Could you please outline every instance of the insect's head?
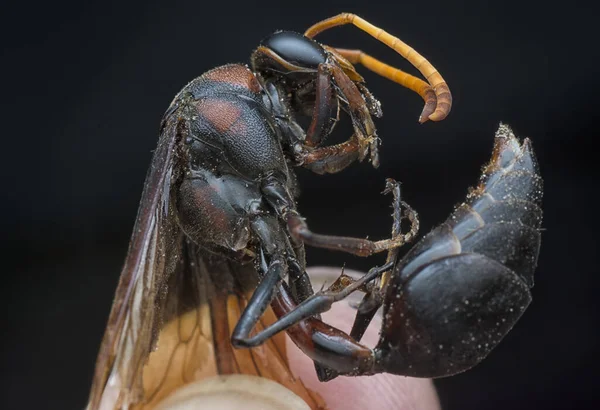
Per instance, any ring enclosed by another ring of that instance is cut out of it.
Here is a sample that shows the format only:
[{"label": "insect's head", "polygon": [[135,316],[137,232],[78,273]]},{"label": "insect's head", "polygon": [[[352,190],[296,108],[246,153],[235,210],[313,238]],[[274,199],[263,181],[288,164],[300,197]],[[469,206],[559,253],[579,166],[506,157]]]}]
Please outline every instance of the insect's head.
[{"label": "insect's head", "polygon": [[288,31],[278,31],[263,39],[252,55],[251,61],[252,69],[265,79],[274,81],[292,95],[302,89],[301,95],[296,96],[302,99],[309,99],[314,98],[314,86],[320,70],[330,79],[330,83],[335,89],[336,96],[344,101],[349,100],[339,83],[354,83],[369,107],[374,115],[380,115],[379,105],[364,85],[364,79],[355,69],[352,64],[335,50],[299,33]]},{"label": "insect's head", "polygon": [[278,31],[263,39],[254,54],[252,59],[252,63],[255,68],[265,74],[282,75],[286,75],[304,73],[316,73],[320,64],[326,64],[328,56],[323,47],[315,41],[295,32],[289,31]]}]

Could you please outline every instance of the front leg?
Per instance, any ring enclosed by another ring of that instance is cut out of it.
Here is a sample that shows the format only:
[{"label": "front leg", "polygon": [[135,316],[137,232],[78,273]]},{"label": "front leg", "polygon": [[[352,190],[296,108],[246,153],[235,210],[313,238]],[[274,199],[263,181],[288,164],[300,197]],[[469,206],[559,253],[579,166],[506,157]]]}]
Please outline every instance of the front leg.
[{"label": "front leg", "polygon": [[315,103],[313,109],[311,122],[307,130],[305,142],[307,147],[317,147],[321,145],[325,139],[332,131],[338,119],[339,113],[339,104],[333,89],[332,82],[331,67],[327,64],[319,64],[318,71],[315,87]]},{"label": "front leg", "polygon": [[[411,223],[411,230],[405,234],[400,234],[389,239],[374,241],[360,238],[325,235],[312,232],[308,227],[304,219],[294,212],[289,212],[285,215],[288,225],[288,229],[292,237],[297,240],[301,240],[304,244],[315,247],[346,252],[358,256],[366,257],[381,252],[397,248],[412,240],[417,234],[419,227],[417,215],[410,207],[407,207],[407,215]],[[395,210],[396,214],[400,210]]]},{"label": "front leg", "polygon": [[[297,156],[299,163],[319,174],[339,172],[356,160],[362,161],[370,150],[371,154],[371,161],[376,168],[379,164],[376,133],[371,116],[361,92],[351,79],[337,65],[329,63],[320,64],[316,83],[315,98],[312,119],[306,135],[306,143],[302,150]],[[334,121],[332,114],[334,106],[339,111],[339,100],[344,103],[352,121],[355,132],[346,142],[332,146],[321,147],[320,145],[331,132],[337,120],[338,112]]]},{"label": "front leg", "polygon": [[[311,121],[307,129],[306,134],[296,122],[289,106],[289,101],[283,97],[281,91],[273,83],[268,83],[266,86],[270,95],[279,126],[285,137],[286,145],[290,150],[296,164],[301,165],[318,174],[339,172],[359,158],[359,151],[364,151],[366,147],[360,145],[358,138],[353,136],[346,142],[331,146],[321,146],[336,125],[339,115],[339,102],[335,93],[330,64],[319,64],[317,78],[315,83],[310,83],[296,92],[300,108],[309,110]],[[303,106],[302,102],[314,91],[314,102],[313,107]]]},{"label": "front leg", "polygon": [[305,152],[302,158],[302,162],[303,166],[318,174],[332,173],[336,173],[344,169],[359,158],[360,145],[358,138],[352,136],[348,141],[331,146],[322,147]]},{"label": "front leg", "polygon": [[[362,161],[370,149],[373,166],[378,166],[377,149],[377,140],[374,136],[375,128],[359,89],[336,65],[329,63],[319,65],[316,81],[296,91],[300,110],[307,109],[311,111],[311,121],[305,134],[294,118],[288,99],[275,84],[268,82],[265,86],[269,93],[277,121],[284,137],[284,144],[290,152],[296,164],[301,165],[319,174],[339,172],[358,159]],[[321,146],[331,133],[338,121],[340,100],[346,105],[356,133],[346,141],[332,146]],[[301,103],[314,91],[314,103],[311,107]]]},{"label": "front leg", "polygon": [[265,199],[281,219],[287,223],[288,231],[293,240],[310,246],[346,252],[359,256],[366,256],[396,248],[412,240],[417,234],[419,227],[418,215],[405,203],[395,200],[393,204],[395,215],[400,215],[402,204],[406,209],[406,215],[411,223],[411,230],[405,234],[399,234],[389,239],[374,241],[360,238],[323,235],[312,232],[308,227],[304,219],[295,210],[291,196],[285,186],[277,175],[270,175],[262,181],[261,191]]},{"label": "front leg", "polygon": [[[268,93],[275,118],[284,140],[284,145],[290,150],[295,162],[302,165],[305,161],[306,155],[322,144],[326,138],[332,131],[338,119],[339,113],[339,104],[333,89],[331,72],[329,65],[321,64],[318,68],[317,78],[296,91],[297,97],[301,97],[296,103],[301,112],[307,111],[306,114],[311,116],[311,121],[305,133],[296,120],[291,105],[290,97],[282,89],[272,82],[267,82],[264,86]],[[305,98],[314,92],[314,104],[305,104]]]}]

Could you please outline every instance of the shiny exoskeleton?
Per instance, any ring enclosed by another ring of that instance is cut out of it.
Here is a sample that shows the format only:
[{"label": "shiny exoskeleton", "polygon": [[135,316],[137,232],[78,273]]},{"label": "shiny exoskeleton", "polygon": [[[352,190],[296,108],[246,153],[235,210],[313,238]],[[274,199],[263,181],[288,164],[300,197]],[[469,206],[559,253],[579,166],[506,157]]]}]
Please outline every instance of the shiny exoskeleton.
[{"label": "shiny exoskeleton", "polygon": [[[369,151],[374,166],[378,166],[377,141],[372,115],[381,116],[380,107],[350,63],[334,49],[325,47],[304,35],[292,32],[280,31],[266,38],[251,56],[252,70],[242,65],[228,65],[211,70],[189,84],[176,97],[164,121],[165,127],[174,121],[183,139],[179,161],[186,171],[173,186],[180,226],[190,240],[205,249],[235,258],[256,257],[260,261],[261,281],[232,334],[232,344],[237,347],[257,345],[273,334],[270,330],[250,337],[250,333],[271,300],[293,295],[294,303],[301,302],[313,293],[304,268],[304,244],[344,251],[363,256],[395,248],[406,242],[406,236],[398,234],[392,239],[374,242],[364,239],[327,236],[311,232],[295,208],[295,178],[288,165],[302,165],[317,173],[338,172],[357,159],[363,159]],[[337,341],[337,330],[326,328],[322,342],[315,341],[318,334],[316,325],[292,337],[299,346],[310,345],[316,362],[322,364],[334,361],[337,369],[355,364],[336,352],[346,342]],[[348,113],[354,125],[355,134],[346,142],[333,146],[321,146],[335,125],[340,107]],[[305,131],[296,121],[296,114],[308,114],[313,119]],[[438,100],[428,94],[437,103],[426,105],[424,111],[429,117],[436,113]],[[275,300],[272,306],[281,317],[291,308],[279,306]],[[318,365],[319,376],[325,380],[324,370]],[[283,279],[290,274],[289,291]],[[447,110],[439,108],[445,117]]]},{"label": "shiny exoskeleton", "polygon": [[[282,281],[289,273],[291,291],[300,302],[312,293],[304,268],[304,244],[337,249],[364,256],[399,246],[406,240],[403,236],[376,242],[363,239],[326,236],[312,233],[295,208],[295,177],[288,165],[300,163],[317,172],[337,172],[359,157],[359,144],[342,143],[343,149],[319,146],[332,129],[337,112],[339,91],[316,89],[318,69],[328,63],[328,53],[317,43],[299,34],[288,32],[278,32],[265,40],[252,57],[254,72],[242,65],[228,65],[211,70],[189,84],[176,97],[165,119],[164,128],[175,121],[181,139],[178,155],[181,171],[171,186],[180,227],[191,241],[207,250],[240,260],[256,257],[261,265],[261,282],[232,335],[232,345],[239,347],[255,345],[271,334],[265,333],[249,338],[249,333],[276,294],[285,295],[289,291],[276,288],[284,285]],[[306,135],[294,119],[293,113],[302,107],[317,111]],[[286,63],[302,67],[301,72],[291,71],[282,79],[283,64],[273,57],[276,50],[285,55]],[[361,127],[365,121],[364,135],[374,135],[374,128],[368,111],[362,111],[356,122]],[[316,91],[323,96],[325,103],[315,109]],[[307,332],[298,338],[311,339],[311,332]]]},{"label": "shiny exoskeleton", "polygon": [[457,208],[446,221],[423,238],[402,258],[370,271],[367,275],[341,291],[337,289],[317,293],[306,300],[268,330],[274,331],[284,329],[312,314],[325,312],[336,302],[372,281],[379,279],[379,286],[369,288],[359,308],[351,334],[353,341],[359,341],[376,310],[383,304],[383,321],[379,342],[374,349],[344,339],[344,349],[337,350],[340,356],[347,355],[344,363],[332,354],[334,346],[323,342],[332,349],[325,360],[307,347],[305,353],[330,367],[319,376],[325,381],[339,374],[355,375],[385,372],[416,377],[445,377],[467,370],[485,358],[515,324],[531,301],[529,287],[533,286],[533,276],[540,249],[542,182],[535,157],[528,138],[521,145],[507,125],[501,125],[496,134],[492,160],[484,169],[479,185],[470,191],[465,202]]},{"label": "shiny exoskeleton", "polygon": [[[163,118],[159,142],[146,180],[136,224],[98,358],[88,410],[151,407],[185,380],[202,377],[205,356],[213,351],[215,374],[244,372],[231,349],[259,346],[284,329],[299,348],[315,361],[318,378],[328,380],[339,374],[354,375],[387,372],[424,377],[446,376],[470,368],[488,354],[519,317],[531,299],[529,292],[539,247],[541,181],[528,140],[521,146],[504,125],[497,134],[494,155],[479,185],[445,223],[423,239],[403,259],[398,259],[397,248],[414,238],[419,227],[416,213],[400,199],[399,185],[388,179],[387,191],[393,193],[394,222],[391,239],[377,241],[312,233],[296,208],[297,187],[293,167],[302,166],[319,174],[338,172],[355,161],[368,158],[377,167],[379,140],[372,117],[381,115],[381,108],[353,66],[359,64],[417,93],[426,101],[419,122],[443,120],[451,108],[452,96],[443,78],[427,60],[400,40],[354,15],[345,13],[315,24],[303,34],[281,31],[266,38],[251,56],[251,65],[233,64],[218,67],[193,80],[177,95]],[[388,262],[356,281],[342,275],[328,290],[314,294],[305,267],[305,244],[365,256],[388,250]],[[406,57],[426,78],[427,82],[387,65],[358,50],[345,50],[320,44],[312,38],[325,29],[351,23]],[[366,292],[350,335],[326,324],[318,315],[356,290]],[[383,305],[385,311],[380,343],[372,350],[359,342],[374,313]],[[339,145],[325,145],[343,109],[351,119],[355,133]],[[166,351],[167,359],[149,360],[164,322],[180,317],[174,336],[157,349]],[[268,325],[260,321],[270,306],[277,319]],[[411,229],[402,234],[399,221],[408,218]],[[155,379],[148,377],[159,366],[167,365]],[[299,125],[299,116],[309,116],[308,126]],[[190,362],[194,354],[203,360]],[[184,359],[174,359],[183,350]]]},{"label": "shiny exoskeleton", "polygon": [[469,193],[465,202],[456,209],[444,223],[436,228],[418,243],[395,265],[385,298],[384,309],[385,320],[376,353],[375,369],[418,377],[438,377],[447,376],[466,370],[483,360],[514,325],[531,301],[529,288],[533,286],[533,274],[536,267],[540,248],[542,213],[542,183],[535,157],[528,138],[521,145],[507,126],[501,125],[496,134],[492,160],[485,168],[479,185]]}]

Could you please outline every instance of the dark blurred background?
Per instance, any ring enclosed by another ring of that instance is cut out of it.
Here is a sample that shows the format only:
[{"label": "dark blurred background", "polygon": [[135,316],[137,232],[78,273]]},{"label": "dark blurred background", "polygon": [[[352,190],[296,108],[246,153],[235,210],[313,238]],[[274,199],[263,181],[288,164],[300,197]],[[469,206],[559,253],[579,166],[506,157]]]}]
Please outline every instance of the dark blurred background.
[{"label": "dark blurred background", "polygon": [[[181,2],[25,2],[1,5],[2,63],[2,249],[8,256],[3,275],[2,400],[11,409],[81,409],[86,402],[93,366],[134,221],[145,174],[155,145],[160,118],[175,94],[189,81],[212,67],[230,62],[245,62],[260,39],[276,29],[303,30],[316,21],[349,10],[397,35],[424,55],[441,71],[454,94],[454,107],[447,121],[418,125],[421,102],[416,95],[370,73],[364,73],[371,91],[382,101],[385,116],[376,123],[383,142],[379,170],[361,163],[338,175],[321,177],[301,171],[303,194],[299,206],[315,231],[382,238],[389,233],[389,198],[380,195],[386,176],[402,180],[404,197],[420,214],[423,234],[443,220],[477,180],[482,165],[488,160],[498,121],[508,122],[519,136],[532,138],[545,182],[545,228],[532,306],[505,340],[483,363],[468,373],[436,382],[445,409],[598,408],[599,272],[597,265],[597,153],[595,149],[599,88],[597,14],[582,2],[555,3],[538,1],[460,2],[443,1],[359,2],[281,1],[277,2],[203,1]],[[410,71],[410,67],[389,49],[357,30],[346,26],[324,34],[319,40],[333,45],[361,49]],[[310,265],[333,265],[364,269],[381,262],[310,249],[307,256]]]}]

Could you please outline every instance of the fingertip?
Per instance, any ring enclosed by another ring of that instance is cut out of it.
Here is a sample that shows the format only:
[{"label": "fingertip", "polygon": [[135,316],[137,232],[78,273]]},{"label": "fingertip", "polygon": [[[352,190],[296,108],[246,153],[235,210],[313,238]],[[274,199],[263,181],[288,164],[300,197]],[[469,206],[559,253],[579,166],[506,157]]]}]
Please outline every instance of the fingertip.
[{"label": "fingertip", "polygon": [[329,410],[362,410],[367,409],[390,410],[408,409],[421,410],[440,410],[440,404],[433,384],[430,379],[422,379],[386,374],[380,374],[369,376],[347,377],[341,376],[331,381],[323,383],[318,380],[315,373],[313,362],[289,341],[288,356],[293,373],[310,389],[320,395],[327,405]]},{"label": "fingertip", "polygon": [[[440,408],[438,397],[431,379],[422,379],[386,374],[380,374],[369,376],[347,377],[341,376],[331,381],[323,383],[318,380],[315,371],[313,362],[288,339],[288,357],[292,371],[310,389],[320,394],[327,404],[330,410],[362,410],[372,408],[380,410],[415,409],[424,410],[436,410]],[[323,315],[324,321],[345,331],[349,330],[356,312],[346,302],[341,302],[334,305],[332,310]],[[363,342],[369,346],[375,345],[378,339],[378,333],[381,323],[380,317],[376,316],[363,338]]]}]

